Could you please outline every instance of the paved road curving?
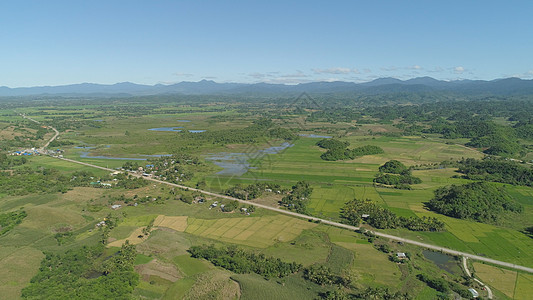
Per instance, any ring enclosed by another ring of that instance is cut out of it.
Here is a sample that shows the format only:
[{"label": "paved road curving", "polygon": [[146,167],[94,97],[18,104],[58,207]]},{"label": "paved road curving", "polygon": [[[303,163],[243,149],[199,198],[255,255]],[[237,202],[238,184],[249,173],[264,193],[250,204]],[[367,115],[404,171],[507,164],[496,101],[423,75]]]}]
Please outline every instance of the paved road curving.
[{"label": "paved road curving", "polygon": [[[333,226],[350,230],[358,230],[360,227],[353,226],[319,218],[301,214],[261,204],[243,200],[229,196],[215,193],[178,184],[167,182],[152,178],[144,177],[140,175],[131,173],[133,175],[154,182],[189,190],[199,192],[203,194],[230,200],[235,200],[241,203],[250,205],[292,216],[309,220],[316,221]],[[384,233],[373,231],[374,235],[397,241],[418,246],[452,255],[465,257],[505,267],[523,271],[533,273],[533,268],[523,266],[488,258],[451,249],[420,242]],[[87,163],[65,158],[58,158],[66,161],[113,172],[117,170],[111,169]]]},{"label": "paved road curving", "polygon": [[[53,137],[45,143],[45,145],[40,149],[44,149],[43,150],[48,147],[50,143],[56,139],[59,135],[59,131],[53,127],[51,126],[46,126],[47,128],[52,129],[55,133]],[[23,114],[21,114],[22,117],[29,120],[34,122],[38,124],[42,124],[40,122],[34,119]]]},{"label": "paved road curving", "polygon": [[[486,285],[482,282],[476,278],[473,278],[474,282],[475,281],[485,288],[487,291],[488,296],[486,297],[489,299],[493,299],[493,296],[492,291],[489,286]],[[462,258],[462,262],[464,270],[468,277],[472,277],[467,265],[467,259],[464,255]]]}]

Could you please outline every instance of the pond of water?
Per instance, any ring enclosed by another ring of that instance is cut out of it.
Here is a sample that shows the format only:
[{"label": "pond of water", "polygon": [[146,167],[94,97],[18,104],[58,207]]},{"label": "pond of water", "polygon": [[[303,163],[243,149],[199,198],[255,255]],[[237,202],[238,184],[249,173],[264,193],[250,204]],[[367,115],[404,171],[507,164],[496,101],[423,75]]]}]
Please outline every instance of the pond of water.
[{"label": "pond of water", "polygon": [[89,155],[89,152],[81,152],[80,158],[91,158],[100,159],[119,160],[136,160],[141,161],[148,160],[145,158],[130,158],[118,157],[100,156],[93,156]]},{"label": "pond of water", "polygon": [[329,139],[327,138],[332,138],[332,136],[321,135],[309,134],[299,134],[299,136],[311,138],[324,138]]},{"label": "pond of water", "polygon": [[205,159],[212,161],[214,164],[223,168],[224,169],[220,171],[216,174],[222,175],[233,176],[241,176],[251,169],[255,168],[251,166],[249,161],[253,159],[259,159],[268,154],[277,154],[288,148],[294,145],[289,143],[285,142],[278,146],[274,146],[263,149],[255,149],[247,153],[229,153],[225,152],[213,154],[211,154]]},{"label": "pond of water", "polygon": [[158,128],[152,128],[147,130],[156,131],[172,131],[181,132],[180,128],[184,128],[182,127],[162,127]]},{"label": "pond of water", "polygon": [[423,252],[423,256],[437,265],[440,269],[453,273],[453,269],[456,264],[454,257],[438,252],[428,250],[424,250]]}]

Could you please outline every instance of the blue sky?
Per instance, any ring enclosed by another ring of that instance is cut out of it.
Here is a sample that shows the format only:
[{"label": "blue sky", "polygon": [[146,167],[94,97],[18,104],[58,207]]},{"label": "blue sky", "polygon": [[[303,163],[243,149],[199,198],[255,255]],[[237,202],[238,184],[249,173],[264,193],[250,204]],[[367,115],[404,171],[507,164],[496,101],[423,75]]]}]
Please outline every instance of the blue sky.
[{"label": "blue sky", "polygon": [[462,79],[492,79],[512,76],[533,79],[533,1],[240,1],[113,1],[109,0],[27,1],[0,2],[0,86],[14,87],[44,85],[59,85],[86,82],[110,84],[127,81],[144,84],[171,83],[209,79],[219,82],[245,82],[296,83],[322,80],[367,81],[380,77],[394,77],[402,79],[424,76],[447,80]]}]

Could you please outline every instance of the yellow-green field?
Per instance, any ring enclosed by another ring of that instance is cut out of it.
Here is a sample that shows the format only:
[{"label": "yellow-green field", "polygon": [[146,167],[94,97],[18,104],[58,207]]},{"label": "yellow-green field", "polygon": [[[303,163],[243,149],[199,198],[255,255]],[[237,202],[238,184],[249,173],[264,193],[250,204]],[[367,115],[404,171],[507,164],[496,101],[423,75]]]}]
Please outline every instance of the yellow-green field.
[{"label": "yellow-green field", "polygon": [[533,275],[509,270],[479,263],[474,263],[475,275],[483,282],[493,288],[501,292],[512,299],[525,299],[523,300],[531,299],[533,288]]},{"label": "yellow-green field", "polygon": [[214,220],[210,220],[191,218],[188,219],[188,225],[185,232],[199,236],[232,243],[246,245],[253,247],[265,248],[277,242],[287,242],[297,237],[303,230],[313,228],[316,224],[290,217],[281,215],[274,217],[258,217],[236,218],[226,218]]}]

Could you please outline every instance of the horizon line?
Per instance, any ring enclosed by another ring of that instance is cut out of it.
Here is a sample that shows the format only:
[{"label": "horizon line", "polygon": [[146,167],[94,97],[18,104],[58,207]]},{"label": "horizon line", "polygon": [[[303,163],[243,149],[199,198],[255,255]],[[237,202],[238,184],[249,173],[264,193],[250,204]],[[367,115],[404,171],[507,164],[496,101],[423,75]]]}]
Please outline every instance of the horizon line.
[{"label": "horizon line", "polygon": [[429,76],[424,76],[414,77],[407,79],[401,79],[390,76],[385,77],[380,77],[367,81],[362,81],[358,82],[354,81],[336,80],[312,80],[295,83],[271,82],[259,81],[261,82],[250,82],[224,81],[218,82],[212,79],[203,78],[197,81],[182,81],[171,83],[165,83],[145,84],[128,81],[109,83],[105,83],[85,82],[51,85],[20,86],[18,87],[0,86],[0,88],[16,89],[33,88],[61,87],[68,86],[89,84],[93,85],[110,86],[121,84],[132,84],[142,86],[152,87],[160,85],[165,86],[170,86],[182,83],[190,83],[211,82],[218,84],[240,84],[244,85],[267,84],[273,85],[294,86],[312,83],[331,83],[338,82],[360,84],[370,83],[382,79],[392,79],[404,82],[416,79],[427,78],[442,82],[451,83],[449,82],[470,81],[481,81],[488,82],[507,79],[517,79],[525,81],[533,81],[533,79],[527,79],[516,76],[505,77],[490,79],[461,79],[451,80],[439,79]]}]

